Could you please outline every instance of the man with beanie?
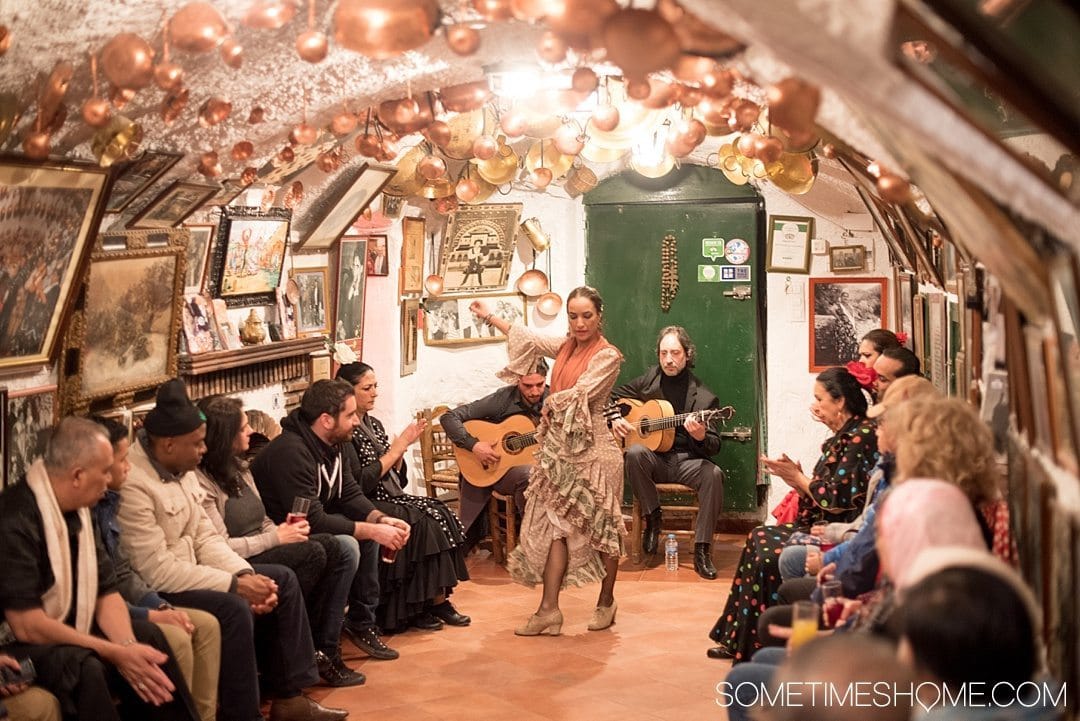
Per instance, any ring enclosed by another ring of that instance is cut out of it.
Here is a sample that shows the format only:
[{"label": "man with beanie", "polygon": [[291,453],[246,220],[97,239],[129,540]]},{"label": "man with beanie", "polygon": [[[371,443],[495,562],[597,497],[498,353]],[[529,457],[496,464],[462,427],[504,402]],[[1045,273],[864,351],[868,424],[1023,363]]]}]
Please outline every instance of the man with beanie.
[{"label": "man with beanie", "polygon": [[358,539],[361,557],[349,598],[349,607],[343,630],[357,648],[373,658],[386,660],[398,658],[398,652],[388,647],[377,634],[375,612],[379,599],[379,544],[395,549],[403,547],[408,537],[408,524],[379,511],[365,495],[352,474],[349,461],[342,454],[342,444],[347,445],[359,423],[355,396],[351,384],[341,380],[319,380],[303,394],[300,406],[282,421],[282,433],[260,452],[250,467],[269,517],[277,522],[283,521],[295,496],[312,500],[307,518],[313,533],[349,534]]},{"label": "man with beanie", "polygon": [[[694,567],[698,575],[711,581],[718,576],[711,557],[715,526],[722,509],[724,474],[712,459],[720,447],[720,436],[711,425],[700,422],[696,415],[688,415],[683,423],[675,429],[674,444],[668,452],[657,453],[640,444],[632,445],[625,454],[625,470],[633,492],[638,499],[644,516],[643,551],[650,555],[657,551],[662,516],[656,483],[678,483],[689,486],[697,492],[699,508],[695,533]],[[651,367],[645,374],[612,391],[613,398],[631,398],[642,401],[666,400],[677,414],[718,409],[718,398],[690,371],[696,358],[696,348],[685,329],[679,326],[669,326],[661,329],[657,342],[658,365]],[[625,439],[633,426],[621,417],[612,424],[613,432]]]},{"label": "man with beanie", "polygon": [[130,451],[131,471],[121,490],[121,504],[118,519],[122,530],[121,541],[134,569],[170,603],[206,610],[220,622],[222,667],[219,681],[220,721],[262,721],[255,637],[258,632],[263,687],[277,695],[271,706],[270,721],[333,721],[348,716],[345,710],[325,708],[301,694],[301,689],[318,681],[312,639],[302,595],[294,572],[276,564],[249,566],[214,529],[200,507],[200,489],[193,472],[205,451],[205,417],[187,396],[183,381],[171,380],[158,389],[156,406],[147,416]]}]

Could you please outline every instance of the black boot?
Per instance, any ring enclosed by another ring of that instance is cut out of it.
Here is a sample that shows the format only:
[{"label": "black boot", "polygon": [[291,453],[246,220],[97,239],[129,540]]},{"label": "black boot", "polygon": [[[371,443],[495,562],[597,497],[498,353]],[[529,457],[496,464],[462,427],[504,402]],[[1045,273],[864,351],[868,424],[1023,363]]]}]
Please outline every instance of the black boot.
[{"label": "black boot", "polygon": [[714,580],[717,576],[717,572],[713,564],[711,557],[711,543],[695,543],[694,564],[695,570],[699,576],[707,580]]},{"label": "black boot", "polygon": [[652,512],[644,516],[645,525],[643,536],[643,552],[648,555],[656,554],[658,547],[658,540],[661,524],[661,509],[657,508]]}]

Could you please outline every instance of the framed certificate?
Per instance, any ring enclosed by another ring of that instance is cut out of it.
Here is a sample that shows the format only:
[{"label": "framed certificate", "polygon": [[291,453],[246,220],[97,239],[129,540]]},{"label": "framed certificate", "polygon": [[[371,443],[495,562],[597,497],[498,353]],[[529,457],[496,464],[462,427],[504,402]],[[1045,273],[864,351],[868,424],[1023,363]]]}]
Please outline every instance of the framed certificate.
[{"label": "framed certificate", "polygon": [[813,218],[788,216],[771,216],[769,220],[769,229],[766,270],[774,272],[783,272],[809,274],[811,253],[810,242],[813,234],[814,222]]}]

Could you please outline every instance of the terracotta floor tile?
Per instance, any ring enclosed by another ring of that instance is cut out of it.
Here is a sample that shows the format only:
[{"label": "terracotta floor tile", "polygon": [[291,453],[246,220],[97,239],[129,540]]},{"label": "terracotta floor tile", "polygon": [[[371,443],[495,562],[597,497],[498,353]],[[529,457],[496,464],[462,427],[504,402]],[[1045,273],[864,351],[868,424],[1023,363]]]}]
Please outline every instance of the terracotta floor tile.
[{"label": "terracotta floor tile", "polygon": [[730,663],[707,659],[704,652],[712,645],[706,636],[725,600],[743,539],[739,534],[719,537],[713,553],[720,577],[711,583],[697,577],[685,547],[680,571],[670,574],[652,558],[652,566],[634,566],[624,559],[615,593],[620,605],[615,625],[602,632],[587,631],[599,586],[565,589],[559,601],[566,621],[559,637],[518,638],[512,631],[536,610],[541,591],[516,585],[488,554],[468,558],[472,580],[460,585],[452,597],[456,607],[473,618],[471,626],[432,632],[413,631],[385,638],[402,656],[396,661],[371,660],[344,640],[342,653],[347,663],[368,675],[366,686],[346,689],[313,689],[313,697],[328,705],[348,709],[355,719],[378,717],[402,721],[482,721],[507,718],[522,721],[725,721],[726,713],[715,704],[715,686],[730,670]]}]

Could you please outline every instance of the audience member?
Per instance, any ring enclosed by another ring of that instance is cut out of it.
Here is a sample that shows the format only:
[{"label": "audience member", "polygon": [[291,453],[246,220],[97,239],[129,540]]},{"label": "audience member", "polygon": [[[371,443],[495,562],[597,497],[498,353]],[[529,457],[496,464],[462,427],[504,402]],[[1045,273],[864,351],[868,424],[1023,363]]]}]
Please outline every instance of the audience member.
[{"label": "audience member", "polygon": [[90,420],[69,417],[62,420],[51,436],[44,454],[31,464],[24,480],[0,493],[0,548],[4,549],[5,576],[0,588],[0,609],[16,641],[4,647],[8,655],[33,661],[39,684],[58,698],[65,718],[83,721],[115,721],[126,719],[193,721],[198,718],[183,678],[160,631],[151,622],[132,620],[118,591],[114,569],[93,526],[89,510],[105,493],[113,460],[113,450],[104,429]]},{"label": "audience member", "polygon": [[[270,720],[331,721],[347,717],[347,711],[325,708],[301,694],[301,689],[319,681],[305,606],[295,574],[283,565],[262,564],[253,567],[235,553],[215,530],[200,506],[201,490],[193,472],[205,452],[205,417],[187,396],[183,382],[174,379],[158,388],[156,406],[147,416],[130,453],[132,470],[121,491],[120,521],[123,544],[134,568],[171,603],[203,609],[217,617],[221,628],[223,665],[219,676],[220,721],[250,721],[260,719],[259,672],[263,687],[274,696]],[[256,647],[263,663],[257,666]]]},{"label": "audience member", "polygon": [[890,384],[899,378],[912,375],[919,375],[921,371],[921,365],[919,359],[913,352],[902,346],[898,346],[884,349],[874,363],[873,368],[876,375],[875,388],[877,397],[881,398]]},{"label": "audience member", "polygon": [[[14,682],[0,686],[0,718],[10,718],[16,721],[62,721],[59,700],[43,688],[25,683]],[[20,671],[20,662],[7,654],[0,653],[0,665],[16,673]]]}]

